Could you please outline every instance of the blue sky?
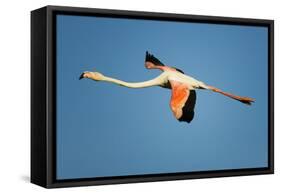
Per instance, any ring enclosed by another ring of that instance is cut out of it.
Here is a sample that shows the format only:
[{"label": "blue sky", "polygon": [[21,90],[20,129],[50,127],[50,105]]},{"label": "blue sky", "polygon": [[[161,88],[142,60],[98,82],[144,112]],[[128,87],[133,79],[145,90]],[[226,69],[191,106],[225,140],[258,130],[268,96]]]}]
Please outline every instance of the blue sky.
[{"label": "blue sky", "polygon": [[[110,18],[58,15],[57,20],[57,179],[64,179],[163,173],[267,167],[268,94],[267,49],[267,28],[250,26],[205,24]],[[129,89],[109,83],[78,79],[82,71],[98,71],[106,75],[126,81],[136,82],[150,79],[160,74],[158,70],[148,70],[144,68],[144,57],[147,50],[151,52],[164,63],[178,68],[197,79],[226,91],[239,95],[255,98],[256,102],[252,106],[248,106],[216,93],[202,90],[197,91],[197,101],[195,109],[195,117],[191,123],[179,122],[174,118],[169,106],[171,91],[158,87],[139,89]]]}]

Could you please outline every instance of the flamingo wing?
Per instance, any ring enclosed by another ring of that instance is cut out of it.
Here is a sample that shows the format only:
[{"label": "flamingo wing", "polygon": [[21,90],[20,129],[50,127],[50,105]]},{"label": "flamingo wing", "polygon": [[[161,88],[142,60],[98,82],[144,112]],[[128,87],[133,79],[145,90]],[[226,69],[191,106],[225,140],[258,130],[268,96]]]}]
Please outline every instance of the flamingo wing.
[{"label": "flamingo wing", "polygon": [[184,121],[189,123],[193,120],[194,114],[194,109],[196,101],[196,94],[195,90],[189,90],[189,88],[187,84],[178,82],[177,81],[173,81],[169,80],[171,86],[172,92],[170,103],[170,107],[175,117],[180,121]]},{"label": "flamingo wing", "polygon": [[153,55],[151,54],[147,51],[146,52],[145,62],[150,62],[157,66],[165,66],[160,60]]}]

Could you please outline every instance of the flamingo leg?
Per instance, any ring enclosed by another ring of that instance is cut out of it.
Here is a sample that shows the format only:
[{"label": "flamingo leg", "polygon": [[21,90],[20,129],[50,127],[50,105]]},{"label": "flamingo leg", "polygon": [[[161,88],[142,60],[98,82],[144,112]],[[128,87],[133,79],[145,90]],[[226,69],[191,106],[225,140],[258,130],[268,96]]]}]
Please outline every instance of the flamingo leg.
[{"label": "flamingo leg", "polygon": [[208,86],[208,88],[214,92],[216,92],[224,95],[231,98],[239,101],[245,104],[250,105],[251,105],[251,103],[255,101],[253,98],[245,97],[240,96],[236,95],[226,92],[223,91],[217,88],[212,86]]}]

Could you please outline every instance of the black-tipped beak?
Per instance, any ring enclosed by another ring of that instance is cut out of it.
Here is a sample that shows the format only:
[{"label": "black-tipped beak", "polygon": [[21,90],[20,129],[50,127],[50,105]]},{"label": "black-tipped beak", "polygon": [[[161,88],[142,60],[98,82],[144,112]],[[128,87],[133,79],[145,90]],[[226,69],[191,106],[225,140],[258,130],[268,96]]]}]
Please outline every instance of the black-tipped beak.
[{"label": "black-tipped beak", "polygon": [[79,78],[79,80],[83,79],[84,78],[84,74],[86,73],[82,73]]}]

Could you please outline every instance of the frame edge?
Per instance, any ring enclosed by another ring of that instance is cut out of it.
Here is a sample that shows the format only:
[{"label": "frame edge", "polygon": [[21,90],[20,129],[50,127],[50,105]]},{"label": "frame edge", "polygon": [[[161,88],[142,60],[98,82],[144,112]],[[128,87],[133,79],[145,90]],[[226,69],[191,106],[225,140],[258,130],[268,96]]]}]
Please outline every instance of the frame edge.
[{"label": "frame edge", "polygon": [[47,159],[46,152],[46,69],[46,42],[47,44],[46,35],[46,6],[37,10],[31,11],[31,172],[30,170],[31,177],[30,182],[45,187],[46,187],[46,175],[47,171],[46,160]]}]

